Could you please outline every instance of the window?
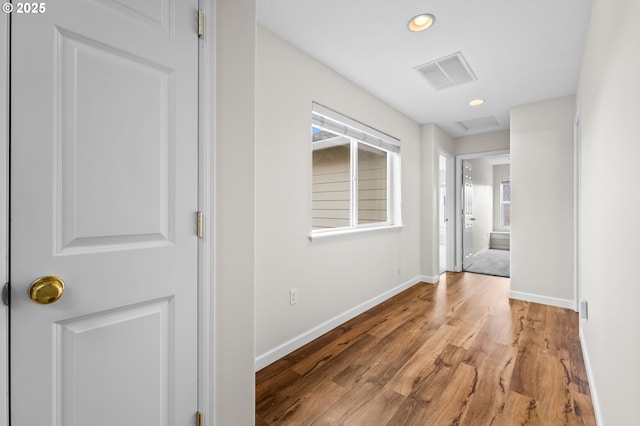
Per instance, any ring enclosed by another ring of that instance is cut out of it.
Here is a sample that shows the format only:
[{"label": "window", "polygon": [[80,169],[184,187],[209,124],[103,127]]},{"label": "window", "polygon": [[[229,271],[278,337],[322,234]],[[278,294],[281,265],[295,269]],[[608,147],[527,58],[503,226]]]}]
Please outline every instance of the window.
[{"label": "window", "polygon": [[399,205],[396,194],[400,192],[393,188],[400,183],[397,178],[400,147],[396,139],[326,108],[314,103],[312,113],[312,234],[316,235],[333,231],[397,225],[399,216]]},{"label": "window", "polygon": [[511,203],[510,198],[511,192],[509,179],[501,180],[500,189],[500,226],[506,228],[510,227],[510,207]]}]

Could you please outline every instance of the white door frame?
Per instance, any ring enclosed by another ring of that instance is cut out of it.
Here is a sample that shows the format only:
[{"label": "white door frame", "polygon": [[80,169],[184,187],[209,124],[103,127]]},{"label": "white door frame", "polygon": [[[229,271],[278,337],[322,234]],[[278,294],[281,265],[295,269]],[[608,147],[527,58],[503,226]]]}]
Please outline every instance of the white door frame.
[{"label": "white door frame", "polygon": [[440,149],[438,154],[444,156],[447,162],[446,181],[446,201],[445,214],[449,219],[446,226],[446,254],[445,269],[448,271],[454,271],[455,269],[455,213],[455,208],[456,203],[454,197],[455,178],[454,155],[444,149]]},{"label": "white door frame", "polygon": [[463,258],[462,245],[463,223],[464,217],[462,213],[462,189],[461,185],[462,181],[462,161],[494,156],[510,154],[510,150],[500,150],[466,154],[458,155],[456,157],[456,183],[455,187],[456,191],[456,215],[455,213],[456,221],[456,242],[455,246],[456,252],[455,259],[454,270],[458,272],[462,271],[462,262]]},{"label": "white door frame", "polygon": [[[199,41],[199,177],[199,189],[198,200],[199,208],[204,214],[204,237],[199,241],[198,284],[199,303],[198,346],[198,374],[199,378],[198,399],[198,408],[203,414],[203,426],[213,426],[215,422],[215,378],[214,357],[216,346],[214,327],[214,306],[215,306],[213,251],[215,241],[213,224],[215,195],[214,191],[215,137],[214,127],[215,85],[215,33],[214,22],[215,0],[200,0],[200,7],[204,12],[205,37]],[[1,13],[0,18],[0,64],[5,64],[0,70],[0,101],[0,131],[0,186],[0,288],[9,278],[8,245],[9,187],[9,98],[9,71],[10,33],[9,14]],[[8,310],[0,301],[0,426],[8,426],[9,403],[8,396]]]},{"label": "white door frame", "polygon": [[199,209],[203,214],[203,237],[199,240],[198,261],[199,268],[198,275],[199,316],[198,321],[198,375],[199,379],[198,396],[198,409],[203,415],[203,426],[211,426],[215,424],[216,399],[215,386],[215,365],[216,341],[214,311],[215,302],[214,279],[215,275],[213,260],[215,241],[214,216],[215,218],[215,130],[215,77],[215,17],[216,0],[198,0],[204,16],[204,37],[199,40],[199,154],[198,201]]},{"label": "white door frame", "polygon": [[[5,64],[0,69],[0,100],[5,100],[0,103],[0,172],[0,221],[0,288],[9,280],[8,246],[8,230],[9,168],[9,128],[8,124],[9,112],[9,63],[8,59],[9,53],[9,15],[3,12],[0,16],[0,64]],[[0,301],[0,426],[8,426],[8,309]]]}]

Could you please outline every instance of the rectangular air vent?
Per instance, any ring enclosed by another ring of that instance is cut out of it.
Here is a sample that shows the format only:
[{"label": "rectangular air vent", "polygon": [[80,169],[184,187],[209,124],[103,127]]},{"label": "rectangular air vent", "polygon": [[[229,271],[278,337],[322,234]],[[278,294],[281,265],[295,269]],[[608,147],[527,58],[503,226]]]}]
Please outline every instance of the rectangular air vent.
[{"label": "rectangular air vent", "polygon": [[427,81],[434,89],[439,90],[450,87],[477,80],[477,78],[464,57],[461,52],[457,52],[447,56],[419,66],[415,68]]},{"label": "rectangular air vent", "polygon": [[463,130],[467,131],[472,130],[485,129],[491,127],[495,127],[500,126],[495,116],[491,115],[492,116],[487,116],[473,119],[456,122]]}]

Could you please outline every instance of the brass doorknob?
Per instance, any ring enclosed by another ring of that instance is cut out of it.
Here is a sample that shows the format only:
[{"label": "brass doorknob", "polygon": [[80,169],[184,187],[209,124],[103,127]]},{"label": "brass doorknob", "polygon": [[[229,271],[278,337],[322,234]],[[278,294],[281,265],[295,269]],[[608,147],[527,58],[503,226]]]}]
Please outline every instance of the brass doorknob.
[{"label": "brass doorknob", "polygon": [[34,281],[31,285],[28,292],[30,299],[39,304],[50,304],[58,300],[64,294],[64,283],[62,279],[55,276],[44,276]]}]

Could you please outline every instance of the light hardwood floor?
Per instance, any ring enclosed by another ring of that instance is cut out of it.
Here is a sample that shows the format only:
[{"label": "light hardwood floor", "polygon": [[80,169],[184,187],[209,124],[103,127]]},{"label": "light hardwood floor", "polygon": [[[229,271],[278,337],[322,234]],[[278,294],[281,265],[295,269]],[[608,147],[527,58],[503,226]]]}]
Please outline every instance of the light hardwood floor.
[{"label": "light hardwood floor", "polygon": [[366,312],[256,373],[256,425],[546,425],[596,425],[578,335],[578,316],[574,311],[509,299],[509,279],[466,273],[446,273],[437,285],[419,284]]}]

